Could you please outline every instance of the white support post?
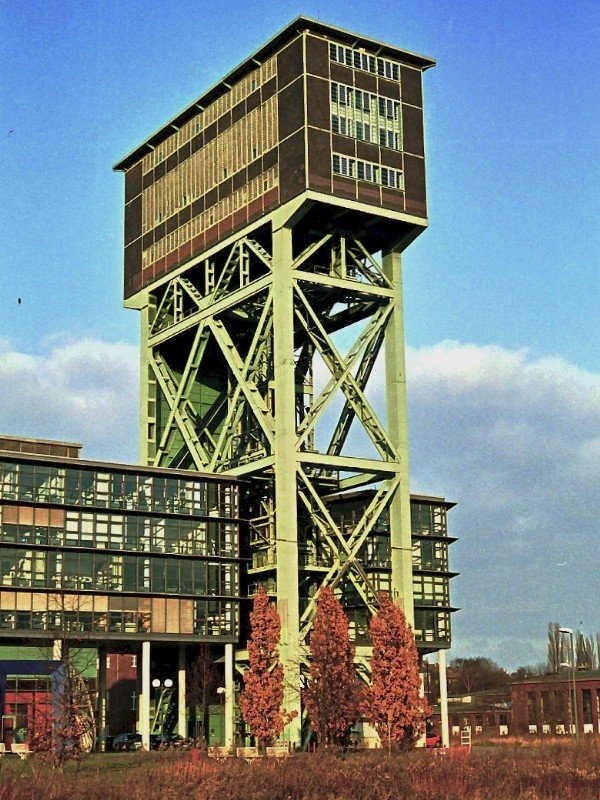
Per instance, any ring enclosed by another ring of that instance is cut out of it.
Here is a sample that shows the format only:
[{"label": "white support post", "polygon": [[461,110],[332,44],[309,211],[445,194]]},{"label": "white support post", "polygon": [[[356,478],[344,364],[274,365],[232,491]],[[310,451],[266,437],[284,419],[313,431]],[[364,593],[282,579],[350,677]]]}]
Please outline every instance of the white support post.
[{"label": "white support post", "polygon": [[57,661],[61,661],[62,657],[62,640],[57,639],[53,641],[53,645],[52,660]]},{"label": "white support post", "polygon": [[382,262],[383,271],[394,287],[394,301],[392,314],[385,331],[386,404],[389,436],[401,460],[398,469],[401,481],[389,506],[391,561],[391,582],[392,596],[401,606],[409,623],[414,626],[411,520],[409,469],[408,424],[402,290],[402,263],[400,251],[391,251],[384,254]]},{"label": "white support post", "polygon": [[102,646],[98,650],[98,723],[99,731],[98,744],[97,748],[100,752],[104,752],[106,748],[106,736],[107,732],[106,727],[107,699],[107,657],[106,652]]},{"label": "white support post", "polygon": [[441,727],[442,746],[449,747],[450,743],[449,730],[448,707],[447,686],[446,657],[446,651],[442,649],[438,651],[438,665],[439,675],[440,697]]},{"label": "white support post", "polygon": [[233,644],[227,643],[225,646],[225,689],[224,698],[225,702],[224,739],[224,743],[226,747],[233,747],[234,743],[234,699],[233,664]]},{"label": "white support post", "polygon": [[142,651],[141,668],[142,672],[141,693],[139,700],[139,707],[140,731],[142,739],[142,748],[148,752],[150,749],[150,642],[145,640],[142,644]]},{"label": "white support post", "polygon": [[186,652],[185,645],[180,644],[178,651],[178,734],[186,740],[188,735],[187,727],[186,708]]},{"label": "white support post", "polygon": [[274,408],[275,439],[274,448],[276,548],[277,574],[277,609],[281,619],[280,662],[284,667],[285,681],[283,705],[288,713],[295,711],[296,715],[286,726],[285,737],[297,747],[301,745],[301,712],[299,686],[300,676],[299,641],[298,553],[297,486],[298,456],[296,449],[296,385],[294,351],[294,282],[292,232],[290,227],[277,227],[274,222],[273,239],[273,363],[275,389]]}]

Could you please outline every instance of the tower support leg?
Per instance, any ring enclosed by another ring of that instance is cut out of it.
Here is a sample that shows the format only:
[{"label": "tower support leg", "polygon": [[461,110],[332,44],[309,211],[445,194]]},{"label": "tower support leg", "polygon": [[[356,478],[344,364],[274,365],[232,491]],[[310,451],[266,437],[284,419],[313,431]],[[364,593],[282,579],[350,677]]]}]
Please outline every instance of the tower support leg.
[{"label": "tower support leg", "polygon": [[178,734],[186,739],[188,734],[187,728],[186,707],[186,652],[185,645],[179,645],[178,652],[178,724]]},{"label": "tower support leg", "polygon": [[149,641],[143,641],[142,646],[141,671],[142,669],[141,692],[139,700],[139,728],[142,739],[142,748],[148,752],[150,749],[150,651],[151,647]]},{"label": "tower support leg", "polygon": [[273,360],[275,391],[275,433],[274,458],[277,579],[277,601],[281,624],[280,658],[284,669],[284,709],[289,714],[295,714],[287,727],[285,737],[299,748],[301,741],[299,634],[297,494],[296,414],[294,343],[294,308],[292,254],[292,232],[290,228],[281,227],[273,231],[273,320],[274,342]]},{"label": "tower support leg", "polygon": [[412,580],[412,554],[407,413],[403,310],[402,303],[402,265],[400,252],[391,251],[384,254],[382,264],[384,273],[395,288],[394,304],[390,320],[386,327],[385,338],[386,400],[389,436],[399,455],[400,461],[400,484],[390,504],[391,586],[394,599],[399,600],[409,623],[414,624]]},{"label": "tower support leg", "polygon": [[104,647],[98,648],[98,735],[97,750],[103,753],[106,749],[106,736],[107,732],[106,727],[107,695],[107,655]]},{"label": "tower support leg", "polygon": [[225,677],[224,686],[225,690],[224,699],[225,697],[224,743],[226,747],[233,747],[234,743],[234,709],[235,699],[234,694],[233,667],[233,645],[229,643],[225,645]]},{"label": "tower support leg", "polygon": [[448,748],[450,744],[449,729],[448,707],[447,684],[446,657],[446,651],[442,649],[438,651],[438,665],[439,675],[440,697],[441,725],[441,731],[442,745]]}]

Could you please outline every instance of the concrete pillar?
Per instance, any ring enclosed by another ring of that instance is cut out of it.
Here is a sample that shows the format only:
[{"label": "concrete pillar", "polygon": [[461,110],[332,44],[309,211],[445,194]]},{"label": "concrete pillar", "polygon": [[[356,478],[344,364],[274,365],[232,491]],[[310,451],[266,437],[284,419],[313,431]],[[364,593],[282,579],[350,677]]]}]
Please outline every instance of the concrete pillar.
[{"label": "concrete pillar", "polygon": [[225,645],[225,678],[224,685],[225,691],[224,696],[225,700],[224,743],[226,747],[233,747],[234,743],[234,706],[235,700],[234,693],[233,670],[233,644],[229,643]]},{"label": "concrete pillar", "polygon": [[278,227],[274,222],[273,240],[273,364],[276,389],[274,415],[275,434],[273,448],[275,484],[275,510],[277,577],[277,607],[281,620],[280,661],[284,669],[284,694],[283,705],[288,713],[295,711],[296,715],[286,727],[286,737],[298,747],[301,743],[300,670],[299,645],[299,600],[297,493],[297,472],[299,457],[296,447],[296,384],[294,350],[294,283],[292,231],[289,227]]},{"label": "concrete pillar", "polygon": [[52,660],[55,661],[61,661],[62,657],[62,640],[58,639],[53,641]]},{"label": "concrete pillar", "polygon": [[142,749],[150,751],[150,642],[145,640],[142,644],[141,663],[142,678],[141,683],[141,692],[139,700],[139,729],[142,739]]},{"label": "concrete pillar", "polygon": [[409,623],[414,626],[411,520],[410,499],[408,430],[403,308],[402,301],[402,264],[400,251],[391,251],[383,254],[382,265],[385,274],[394,287],[393,310],[385,330],[385,347],[386,405],[389,436],[398,454],[399,462],[397,467],[400,483],[389,506],[391,561],[391,582],[392,596],[401,606]]},{"label": "concrete pillar", "polygon": [[[420,670],[419,675],[420,680],[419,689],[419,696],[425,703],[425,674],[423,671],[423,662],[421,657],[419,667]],[[425,725],[419,738],[416,740],[415,745],[418,748],[424,748],[426,745],[426,730]]]},{"label": "concrete pillar", "polygon": [[107,657],[105,649],[101,647],[98,650],[98,739],[97,748],[100,752],[104,752],[106,748],[106,736],[107,732],[106,727],[107,703]]},{"label": "concrete pillar", "polygon": [[446,651],[442,649],[438,651],[438,665],[439,675],[440,697],[441,727],[442,746],[449,747],[450,743],[449,729],[448,708],[447,683],[446,658]]},{"label": "concrete pillar", "polygon": [[186,652],[185,645],[180,644],[178,650],[178,729],[178,734],[186,739],[188,735],[186,712]]}]

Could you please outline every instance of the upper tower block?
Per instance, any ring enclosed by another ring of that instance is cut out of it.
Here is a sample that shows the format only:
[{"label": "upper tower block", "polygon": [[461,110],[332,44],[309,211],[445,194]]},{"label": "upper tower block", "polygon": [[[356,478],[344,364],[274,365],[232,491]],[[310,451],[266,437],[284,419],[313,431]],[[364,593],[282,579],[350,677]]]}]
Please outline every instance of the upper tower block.
[{"label": "upper tower block", "polygon": [[125,172],[125,298],[129,298],[155,281],[301,193],[313,209],[304,209],[303,222],[308,232],[315,218],[323,224],[321,203],[337,206],[334,225],[361,232],[375,251],[411,241],[426,226],[426,209],[421,72],[435,64],[434,60],[300,16],[121,160],[114,168]]}]

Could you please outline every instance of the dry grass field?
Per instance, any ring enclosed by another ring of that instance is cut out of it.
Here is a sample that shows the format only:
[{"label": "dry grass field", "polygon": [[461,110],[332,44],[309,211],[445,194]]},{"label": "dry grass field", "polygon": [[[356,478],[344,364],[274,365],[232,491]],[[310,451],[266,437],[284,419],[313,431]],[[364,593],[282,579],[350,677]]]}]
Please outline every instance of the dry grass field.
[{"label": "dry grass field", "polygon": [[345,756],[322,753],[298,755],[283,761],[261,759],[251,764],[234,758],[220,763],[203,759],[194,763],[189,752],[178,752],[101,755],[91,756],[79,765],[71,765],[62,773],[55,772],[35,756],[22,763],[9,755],[0,760],[0,800],[347,800],[521,800],[600,800],[600,741],[590,739],[578,745],[571,742],[505,742],[476,747],[470,755],[420,751],[389,756],[384,752],[357,753]]}]

